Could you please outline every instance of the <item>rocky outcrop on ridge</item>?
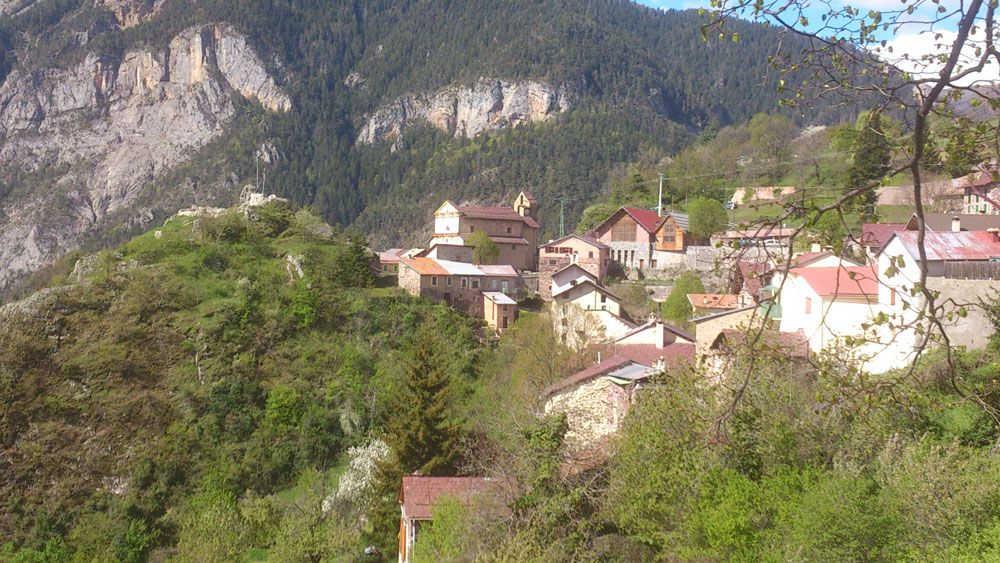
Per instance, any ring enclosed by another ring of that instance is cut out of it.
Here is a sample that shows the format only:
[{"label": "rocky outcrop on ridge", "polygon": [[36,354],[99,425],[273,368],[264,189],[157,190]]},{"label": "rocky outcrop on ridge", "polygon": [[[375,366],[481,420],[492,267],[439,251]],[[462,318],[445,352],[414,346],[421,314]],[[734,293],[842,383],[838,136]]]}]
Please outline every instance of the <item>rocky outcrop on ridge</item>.
[{"label": "rocky outcrop on ridge", "polygon": [[181,32],[162,49],[127,51],[117,61],[90,55],[70,69],[14,69],[0,86],[0,170],[11,185],[31,188],[6,194],[0,202],[0,290],[75,247],[88,232],[114,227],[105,223],[112,214],[131,213],[137,221],[152,220],[152,214],[130,208],[150,182],[189,158],[192,153],[221,135],[235,113],[234,91],[274,112],[289,111],[292,102],[272,78],[243,35],[228,24],[199,25]]},{"label": "rocky outcrop on ridge", "polygon": [[406,128],[420,122],[427,123],[455,137],[471,138],[485,131],[517,126],[523,123],[544,121],[572,107],[575,96],[569,85],[556,86],[538,81],[511,81],[482,78],[471,86],[450,86],[429,95],[422,94],[405,96],[373,112],[361,128],[357,140],[361,145],[397,140]]}]

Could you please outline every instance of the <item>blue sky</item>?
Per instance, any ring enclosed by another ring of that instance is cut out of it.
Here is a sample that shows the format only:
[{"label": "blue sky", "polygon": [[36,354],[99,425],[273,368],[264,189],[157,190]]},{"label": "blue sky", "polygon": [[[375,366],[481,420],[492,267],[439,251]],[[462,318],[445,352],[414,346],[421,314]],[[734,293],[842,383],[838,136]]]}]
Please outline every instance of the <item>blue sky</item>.
[{"label": "blue sky", "polygon": [[[902,69],[919,74],[936,71],[927,65],[913,62],[914,59],[947,49],[955,36],[954,31],[956,20],[938,24],[931,33],[926,26],[905,27],[894,33],[886,33],[883,38],[888,40],[893,50],[892,56],[885,52],[880,55],[893,62]],[[708,8],[709,0],[636,0],[639,4],[662,9],[685,9]],[[849,4],[863,10],[875,10],[898,9],[906,4],[901,4],[899,0],[849,0]],[[994,81],[1000,80],[1000,65],[990,64],[984,72],[979,74],[976,78]],[[932,11],[937,5],[926,1],[918,14],[930,17]],[[813,22],[819,22],[820,7],[808,12]],[[940,4],[950,8],[957,6],[959,0],[941,0]],[[969,61],[973,60],[972,54],[976,45],[968,45],[967,55]],[[936,41],[934,37],[934,33],[942,33],[942,38]],[[910,59],[900,58],[901,53],[909,54]],[[973,40],[982,40],[981,33],[979,37],[973,36]]]}]

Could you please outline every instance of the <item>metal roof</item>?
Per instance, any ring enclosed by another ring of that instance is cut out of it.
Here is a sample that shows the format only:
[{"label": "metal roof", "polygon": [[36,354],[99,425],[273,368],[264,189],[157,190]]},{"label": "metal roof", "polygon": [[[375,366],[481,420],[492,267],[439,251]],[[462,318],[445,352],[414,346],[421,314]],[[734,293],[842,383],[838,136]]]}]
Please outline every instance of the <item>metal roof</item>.
[{"label": "metal roof", "polygon": [[[924,247],[928,261],[944,261],[987,260],[1000,258],[1000,240],[996,234],[985,231],[969,231],[949,232],[925,232]],[[909,254],[915,259],[919,259],[918,242],[919,231],[902,231],[895,234]]]},{"label": "metal roof", "polygon": [[516,305],[516,301],[511,298],[505,294],[500,292],[494,292],[482,292],[485,297],[490,300],[497,304]]}]

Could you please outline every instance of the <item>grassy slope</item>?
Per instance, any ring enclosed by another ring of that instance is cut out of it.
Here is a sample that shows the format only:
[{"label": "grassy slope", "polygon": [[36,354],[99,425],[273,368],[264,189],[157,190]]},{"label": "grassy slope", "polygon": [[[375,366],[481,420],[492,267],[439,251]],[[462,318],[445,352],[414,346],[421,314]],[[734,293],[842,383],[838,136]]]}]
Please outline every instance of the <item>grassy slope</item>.
[{"label": "grassy slope", "polygon": [[[110,549],[131,525],[150,532],[151,545],[171,545],[186,499],[206,485],[238,495],[251,491],[267,495],[291,485],[303,471],[331,469],[347,446],[357,443],[377,422],[391,383],[394,355],[410,330],[426,320],[435,324],[461,348],[472,342],[470,321],[441,306],[417,300],[393,290],[373,288],[364,247],[343,235],[329,232],[315,217],[274,207],[260,210],[253,221],[231,213],[217,219],[175,220],[97,258],[85,284],[66,286],[37,299],[31,315],[17,315],[0,334],[0,438],[7,460],[0,474],[0,536],[23,546],[41,546],[48,540],[68,538],[75,549]],[[286,260],[288,254],[299,258],[306,276],[300,280]]]}]

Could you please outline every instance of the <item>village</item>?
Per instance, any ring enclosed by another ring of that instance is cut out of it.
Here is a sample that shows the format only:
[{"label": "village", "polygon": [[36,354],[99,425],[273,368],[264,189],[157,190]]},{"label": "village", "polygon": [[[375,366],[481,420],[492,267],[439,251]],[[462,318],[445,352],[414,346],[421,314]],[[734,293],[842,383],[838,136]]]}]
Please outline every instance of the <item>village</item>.
[{"label": "village", "polygon": [[[961,181],[949,213],[925,213],[924,256],[920,251],[920,221],[915,213],[904,223],[863,223],[860,236],[849,236],[838,253],[805,240],[799,229],[771,224],[734,226],[703,241],[688,232],[689,216],[658,205],[656,209],[622,206],[593,229],[541,242],[537,200],[528,191],[519,192],[509,205],[467,205],[446,201],[434,212],[433,235],[424,248],[379,251],[375,270],[411,295],[439,301],[481,321],[487,334],[496,337],[513,327],[524,307],[548,312],[556,338],[568,348],[592,356],[592,365],[548,386],[540,400],[543,415],[563,413],[567,421],[564,472],[574,474],[601,465],[609,456],[608,445],[642,389],[674,371],[699,367],[710,385],[723,381],[729,370],[736,369],[737,356],[753,346],[782,356],[805,371],[820,357],[855,366],[857,370],[877,376],[906,366],[939,342],[928,337],[930,322],[940,322],[952,347],[984,348],[992,332],[990,320],[976,304],[1000,292],[1000,191],[992,174]],[[421,525],[432,517],[430,507],[443,495],[467,500],[493,486],[487,478],[406,475],[400,494],[401,514],[399,560],[407,563]],[[705,281],[706,292],[685,294],[691,313],[685,323],[669,322],[653,311],[640,319],[629,312],[631,303],[610,287],[638,286],[653,302],[657,284],[668,284],[683,272],[694,272]],[[794,188],[738,189],[727,208],[794,196]],[[935,319],[924,313],[929,295],[935,300]]]}]

